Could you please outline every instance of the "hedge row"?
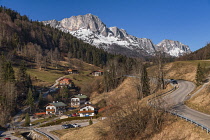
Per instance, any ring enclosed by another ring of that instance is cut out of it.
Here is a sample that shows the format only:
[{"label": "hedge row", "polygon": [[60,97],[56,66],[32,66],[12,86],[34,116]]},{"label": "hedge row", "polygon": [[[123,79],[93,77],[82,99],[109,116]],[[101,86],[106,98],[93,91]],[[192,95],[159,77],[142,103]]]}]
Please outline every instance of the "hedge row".
[{"label": "hedge row", "polygon": [[61,119],[55,120],[52,122],[50,122],[39,126],[42,127],[54,125],[61,124],[63,122],[75,120],[81,120],[94,118],[98,118],[100,116],[94,116],[90,117],[70,117],[65,119]]}]

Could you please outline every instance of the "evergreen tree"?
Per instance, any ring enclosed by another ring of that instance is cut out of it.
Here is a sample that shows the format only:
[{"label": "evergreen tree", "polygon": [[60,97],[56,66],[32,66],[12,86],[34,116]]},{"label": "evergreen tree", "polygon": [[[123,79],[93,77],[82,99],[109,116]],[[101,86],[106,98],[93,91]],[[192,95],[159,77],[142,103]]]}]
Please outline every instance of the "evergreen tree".
[{"label": "evergreen tree", "polygon": [[204,73],[202,68],[199,62],[197,66],[196,79],[196,83],[198,86],[202,84],[204,77]]},{"label": "evergreen tree", "polygon": [[30,106],[30,113],[31,111],[31,110],[34,104],[34,99],[33,94],[31,88],[29,88],[29,89],[26,101],[25,103]]},{"label": "evergreen tree", "polygon": [[11,81],[12,83],[15,79],[14,71],[12,66],[11,63],[12,62],[9,62],[5,61],[4,57],[3,60],[1,62],[1,79],[6,82],[7,81]]},{"label": "evergreen tree", "polygon": [[27,70],[25,65],[23,61],[21,61],[20,67],[18,71],[17,77],[18,81],[23,82],[25,82],[27,79],[27,75],[26,70]]},{"label": "evergreen tree", "polygon": [[150,89],[149,80],[147,72],[146,67],[147,66],[143,65],[141,78],[142,86],[142,92],[144,96],[146,96],[150,95]]},{"label": "evergreen tree", "polygon": [[60,89],[60,94],[62,98],[62,101],[65,97],[67,99],[69,94],[69,90],[65,85],[64,87]]},{"label": "evergreen tree", "polygon": [[25,126],[29,126],[30,124],[30,117],[28,113],[26,113],[25,118]]},{"label": "evergreen tree", "polygon": [[92,119],[89,120],[89,125],[92,125],[93,123]]},{"label": "evergreen tree", "polygon": [[43,95],[42,97],[42,92],[40,91],[38,99],[38,105],[40,106],[41,105],[43,100],[42,99]]}]

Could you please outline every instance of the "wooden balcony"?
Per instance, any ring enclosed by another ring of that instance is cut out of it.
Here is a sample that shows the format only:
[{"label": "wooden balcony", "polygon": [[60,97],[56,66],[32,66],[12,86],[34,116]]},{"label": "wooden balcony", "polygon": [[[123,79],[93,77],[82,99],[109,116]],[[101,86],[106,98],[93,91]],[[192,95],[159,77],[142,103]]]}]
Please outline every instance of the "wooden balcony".
[{"label": "wooden balcony", "polygon": [[55,112],[55,109],[46,109],[46,111],[51,112]]},{"label": "wooden balcony", "polygon": [[78,113],[94,113],[94,110],[89,110],[87,111],[78,111]]}]

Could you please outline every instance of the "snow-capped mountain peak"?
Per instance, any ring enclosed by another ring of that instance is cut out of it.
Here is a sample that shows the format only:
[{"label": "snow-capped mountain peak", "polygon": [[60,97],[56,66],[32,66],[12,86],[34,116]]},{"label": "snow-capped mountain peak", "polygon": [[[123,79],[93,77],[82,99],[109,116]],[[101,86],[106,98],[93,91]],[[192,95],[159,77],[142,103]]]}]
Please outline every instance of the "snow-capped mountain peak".
[{"label": "snow-capped mountain peak", "polygon": [[164,39],[164,40],[157,44],[156,47],[157,45],[157,50],[163,51],[166,52],[172,56],[173,56],[177,57],[187,53],[191,53],[191,51],[189,47],[190,46],[185,45],[178,41],[168,40],[169,39]]},{"label": "snow-capped mountain peak", "polygon": [[[156,46],[153,43],[150,39],[144,38],[138,38],[134,36],[128,34],[124,29],[120,29],[116,26],[107,28],[105,24],[96,16],[91,14],[87,14],[85,15],[73,16],[69,18],[64,18],[64,19],[60,21],[52,20],[47,21],[43,21],[44,24],[48,24],[53,27],[61,30],[65,32],[69,33],[78,38],[83,40],[84,41],[97,47],[102,48],[110,52],[117,53],[122,52],[125,54],[127,53],[124,51],[128,51],[130,56],[146,55],[152,55],[154,54],[156,50],[162,50],[169,54],[173,56],[178,56],[188,51],[189,48],[183,47],[183,51],[182,49],[183,43],[181,46],[181,44],[177,42],[163,41]],[[172,49],[168,49],[171,48],[168,44],[172,45]],[[178,44],[180,45],[175,45]],[[162,47],[165,46],[167,47]]]}]

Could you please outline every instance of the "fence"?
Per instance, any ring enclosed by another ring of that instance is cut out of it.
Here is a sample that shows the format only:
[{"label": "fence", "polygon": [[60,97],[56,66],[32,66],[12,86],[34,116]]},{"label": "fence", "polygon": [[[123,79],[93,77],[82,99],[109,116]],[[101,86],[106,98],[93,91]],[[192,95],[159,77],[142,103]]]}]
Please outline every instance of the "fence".
[{"label": "fence", "polygon": [[205,129],[208,134],[210,131],[210,129],[207,127],[197,122],[192,120],[177,113],[172,112],[168,111],[165,111],[175,116],[180,117],[180,118],[185,120],[191,123],[197,125],[195,126],[201,127],[204,131]]},{"label": "fence", "polygon": [[34,129],[33,127],[34,132],[35,130],[36,132],[41,134],[47,137],[48,138],[50,139],[48,140],[54,140],[52,137],[43,132],[38,130],[39,129]]},{"label": "fence", "polygon": [[[201,127],[204,131],[205,129],[208,134],[210,131],[210,129],[204,125],[201,124],[197,122],[186,117],[174,112],[170,111],[164,110],[165,111],[168,113],[169,113],[175,116],[180,117],[180,118],[185,120],[186,121],[191,122],[189,123],[194,124],[199,127]],[[164,93],[158,95],[148,100],[147,103],[148,104],[151,106],[153,106],[152,102],[151,104],[151,100],[152,100],[163,95],[171,92],[177,89],[174,85],[174,87],[172,89]]]}]

